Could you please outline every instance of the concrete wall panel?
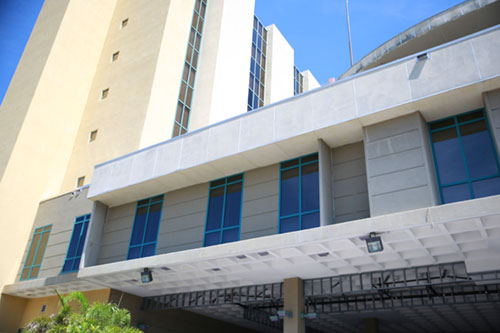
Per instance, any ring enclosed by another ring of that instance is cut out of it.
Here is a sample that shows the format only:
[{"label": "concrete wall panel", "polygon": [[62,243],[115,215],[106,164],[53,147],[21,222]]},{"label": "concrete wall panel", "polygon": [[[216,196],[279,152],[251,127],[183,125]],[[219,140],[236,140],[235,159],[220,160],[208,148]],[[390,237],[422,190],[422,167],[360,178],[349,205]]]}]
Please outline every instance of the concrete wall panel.
[{"label": "concrete wall panel", "polygon": [[360,142],[332,149],[333,175],[333,190],[335,213],[335,223],[344,222],[369,216],[369,211],[367,185],[363,143]]},{"label": "concrete wall panel", "polygon": [[[372,75],[362,76],[354,80],[357,102],[358,112],[360,115],[367,114],[382,108],[389,106],[394,106],[410,100],[411,96],[409,86],[401,83],[407,81],[406,65],[403,63],[390,67],[383,71],[375,71]],[[373,89],[376,85],[377,89]]]},{"label": "concrete wall panel", "polygon": [[91,213],[93,202],[86,198],[88,187],[76,195],[70,193],[47,200],[40,203],[31,231],[29,240],[25,246],[25,250],[17,272],[16,281],[18,281],[26,260],[26,256],[29,250],[35,229],[42,226],[52,225],[52,229],[49,235],[48,243],[43,257],[42,264],[38,277],[40,278],[58,275],[62,269],[71,237],[76,217]]},{"label": "concrete wall panel", "polygon": [[245,187],[243,195],[243,199],[241,233],[241,239],[247,239],[269,235],[278,233],[278,218],[279,196],[279,165],[276,164],[271,166],[257,169],[250,171],[245,174]]},{"label": "concrete wall panel", "polygon": [[355,117],[356,113],[356,104],[354,96],[354,89],[353,82],[347,81],[336,85],[336,89],[328,90],[319,90],[312,96],[314,107],[314,111],[313,115],[314,119],[314,128],[320,128],[342,122],[346,119],[351,119]]},{"label": "concrete wall panel", "polygon": [[[431,57],[424,61],[416,63],[408,62],[408,68],[411,88],[413,98],[418,98],[466,84],[474,82],[480,79],[479,73],[476,66],[469,65],[475,63],[474,54],[470,43],[459,43],[440,50],[439,52],[430,52]],[[418,76],[413,79],[412,75],[413,71],[418,72]],[[455,74],[460,73],[460,75]]]},{"label": "concrete wall panel", "polygon": [[497,156],[500,156],[500,89],[496,89],[498,90],[491,91],[485,94],[484,95],[485,102],[486,106],[486,112],[489,120],[489,124],[492,135],[496,145]]},{"label": "concrete wall panel", "polygon": [[497,75],[500,71],[500,61],[498,61],[498,56],[500,53],[500,38],[493,36],[499,32],[492,31],[473,40],[471,42],[474,52],[475,58],[481,77],[484,78]]},{"label": "concrete wall panel", "polygon": [[435,205],[438,203],[433,165],[428,138],[427,126],[418,112],[409,115],[376,124],[365,128],[366,167],[368,180],[368,188],[371,216],[373,216]]}]

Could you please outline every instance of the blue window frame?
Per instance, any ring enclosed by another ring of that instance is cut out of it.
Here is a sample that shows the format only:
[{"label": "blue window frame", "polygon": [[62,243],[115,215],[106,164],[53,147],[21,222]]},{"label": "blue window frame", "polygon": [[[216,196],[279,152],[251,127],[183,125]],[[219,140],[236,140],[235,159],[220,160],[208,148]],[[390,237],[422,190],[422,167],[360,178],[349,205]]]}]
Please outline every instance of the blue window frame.
[{"label": "blue window frame", "polygon": [[240,239],[241,214],[243,179],[243,174],[239,174],[210,182],[208,205],[204,239],[204,246],[208,246],[236,241]]},{"label": "blue window frame", "polygon": [[282,233],[317,227],[320,225],[319,216],[319,182],[318,153],[309,155],[280,163],[280,185],[279,232]]},{"label": "blue window frame", "polygon": [[160,195],[154,197],[138,201],[136,211],[127,259],[131,259],[145,257],[155,255],[156,251],[156,247],[162,210],[164,195]]},{"label": "blue window frame", "polygon": [[256,16],[254,17],[252,41],[251,60],[250,67],[249,86],[247,108],[247,112],[263,106],[264,105],[265,83],[266,61],[267,37],[267,30]]},{"label": "blue window frame", "polygon": [[180,89],[172,137],[175,137],[184,134],[188,131],[189,119],[192,106],[192,102],[194,91],[195,80],[198,64],[198,58],[200,53],[207,2],[207,0],[196,0],[193,12],[192,22],[189,37]]},{"label": "blue window frame", "polygon": [[35,229],[26,260],[22,271],[20,280],[25,280],[30,279],[37,278],[39,273],[45,250],[46,250],[51,229],[52,229],[52,225],[46,225],[48,226],[40,227]]},{"label": "blue window frame", "polygon": [[85,241],[89,223],[91,214],[86,214],[76,218],[65,261],[62,270],[63,273],[73,272],[78,271],[82,253]]},{"label": "blue window frame", "polygon": [[297,95],[303,93],[303,76],[300,72],[298,68],[295,65],[294,67],[294,95]]},{"label": "blue window frame", "polygon": [[432,122],[428,124],[438,184],[442,203],[448,203],[499,194],[500,194],[500,168],[497,155],[489,129],[488,122],[483,109],[481,109]]}]

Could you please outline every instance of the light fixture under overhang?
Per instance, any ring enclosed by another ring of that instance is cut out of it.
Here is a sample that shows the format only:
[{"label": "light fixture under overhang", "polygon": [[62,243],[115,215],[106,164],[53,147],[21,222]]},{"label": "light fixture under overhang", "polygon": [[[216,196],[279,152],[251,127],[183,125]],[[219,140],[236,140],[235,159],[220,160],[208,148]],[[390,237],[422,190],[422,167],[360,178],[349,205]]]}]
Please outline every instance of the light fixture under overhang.
[{"label": "light fixture under overhang", "polygon": [[369,253],[371,253],[383,251],[383,246],[382,242],[381,237],[376,235],[376,233],[370,233],[369,237],[366,239],[367,249]]},{"label": "light fixture under overhang", "polygon": [[383,244],[380,236],[377,236],[377,233],[373,232],[370,232],[368,236],[363,236],[358,238],[361,240],[365,240],[366,241],[367,249],[369,253],[373,253],[383,251]]},{"label": "light fixture under overhang", "polygon": [[153,281],[152,272],[152,271],[145,267],[143,272],[141,272],[141,282],[144,283],[149,283]]}]

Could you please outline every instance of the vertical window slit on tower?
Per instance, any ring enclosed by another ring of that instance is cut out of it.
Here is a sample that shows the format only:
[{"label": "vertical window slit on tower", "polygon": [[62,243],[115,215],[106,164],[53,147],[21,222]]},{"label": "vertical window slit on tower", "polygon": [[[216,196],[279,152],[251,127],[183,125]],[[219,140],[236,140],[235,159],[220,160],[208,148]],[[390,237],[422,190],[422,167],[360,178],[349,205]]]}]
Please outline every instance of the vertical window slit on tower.
[{"label": "vertical window slit on tower", "polygon": [[254,20],[252,40],[251,62],[250,67],[250,73],[248,97],[247,111],[251,111],[264,105],[265,79],[265,72],[267,41],[267,31],[258,18],[254,15]]},{"label": "vertical window slit on tower", "polygon": [[192,22],[186,54],[184,68],[175,119],[172,138],[188,132],[189,116],[192,102],[194,87],[200,49],[207,2],[207,0],[197,0],[194,7]]},{"label": "vertical window slit on tower", "polygon": [[298,68],[295,65],[294,67],[294,95],[297,95],[303,93],[303,76],[300,72]]}]

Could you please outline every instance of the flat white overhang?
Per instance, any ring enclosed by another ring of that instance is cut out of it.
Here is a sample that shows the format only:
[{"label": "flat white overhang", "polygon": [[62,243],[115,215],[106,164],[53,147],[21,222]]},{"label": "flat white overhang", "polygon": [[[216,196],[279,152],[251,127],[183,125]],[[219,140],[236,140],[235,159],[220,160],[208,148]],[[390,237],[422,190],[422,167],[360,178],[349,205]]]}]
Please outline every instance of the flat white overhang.
[{"label": "flat white overhang", "polygon": [[55,295],[55,288],[62,294],[69,293],[75,291],[86,291],[102,289],[107,287],[88,281],[78,279],[76,273],[72,273],[68,274],[64,274],[52,277],[39,278],[17,282],[13,284],[4,286],[3,293],[15,296],[27,298],[34,298]]},{"label": "flat white overhang", "polygon": [[[247,240],[215,246],[159,255],[150,257],[82,268],[78,275],[80,279],[140,296],[147,296],[278,282],[290,277],[315,278],[370,271],[463,261],[469,273],[480,272],[500,269],[500,195],[490,197],[403,212],[321,227],[313,229]],[[381,232],[384,248],[383,252],[367,253],[366,242],[359,239],[370,232]],[[147,267],[153,271],[153,282],[146,284],[140,282],[140,272]]]},{"label": "flat white overhang", "polygon": [[115,206],[147,197],[275,163],[311,152],[317,151],[317,139],[321,137],[331,148],[362,140],[365,126],[417,111],[421,112],[427,121],[478,108],[483,106],[481,93],[500,88],[500,26],[496,26],[429,50],[430,59],[417,62],[415,56],[405,58],[335,83],[201,129],[96,166],[88,195],[90,199],[100,201],[109,206]]}]

